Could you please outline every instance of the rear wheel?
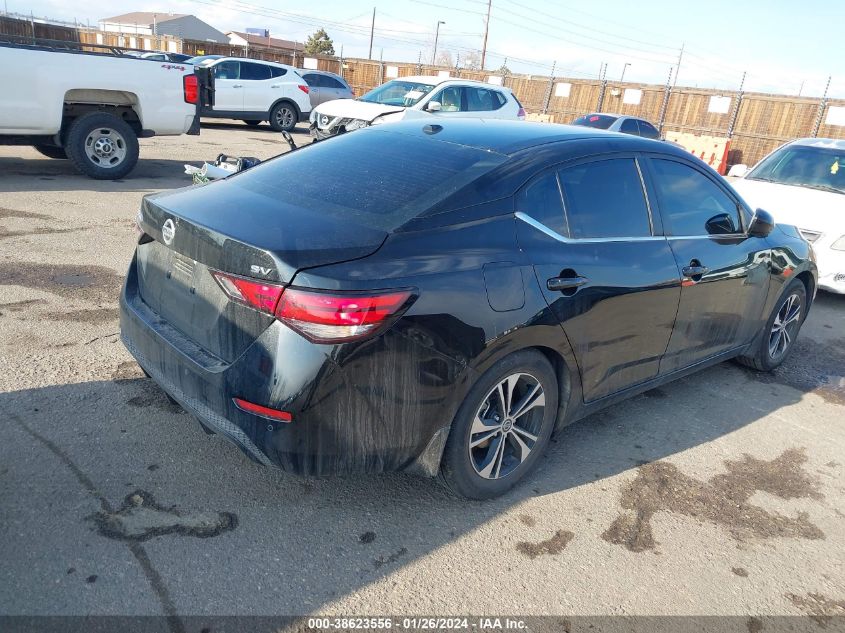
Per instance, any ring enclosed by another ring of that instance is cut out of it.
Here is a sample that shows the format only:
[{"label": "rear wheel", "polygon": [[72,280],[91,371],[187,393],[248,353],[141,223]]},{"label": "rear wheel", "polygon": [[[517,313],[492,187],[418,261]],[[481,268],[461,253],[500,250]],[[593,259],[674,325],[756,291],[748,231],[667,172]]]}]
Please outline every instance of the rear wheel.
[{"label": "rear wheel", "polygon": [[749,351],[749,355],[739,357],[738,361],[745,365],[761,371],[771,371],[783,363],[791,351],[807,313],[807,303],[806,290],[802,282],[796,279],[789,284],[776,305],[755,348]]},{"label": "rear wheel", "polygon": [[37,145],[33,146],[36,151],[45,156],[52,159],[67,159],[68,157],[65,148],[51,145]]},{"label": "rear wheel", "polygon": [[289,132],[294,129],[298,120],[298,112],[295,106],[289,102],[280,102],[274,106],[271,111],[269,121],[272,128],[277,131],[285,131]]},{"label": "rear wheel", "polygon": [[243,122],[249,126],[254,127],[260,126],[259,125],[263,122],[260,120],[243,120]]},{"label": "rear wheel", "polygon": [[558,405],[558,384],[553,367],[543,355],[534,351],[521,351],[502,359],[486,372],[471,389],[456,416],[444,452],[441,475],[447,486],[458,495],[475,499],[491,498],[502,494],[514,486],[533,469],[547,445],[555,424]]},{"label": "rear wheel", "polygon": [[68,156],[79,170],[90,177],[97,179],[117,179],[126,175],[133,169],[137,162],[139,151],[137,136],[134,130],[123,120],[107,112],[89,112],[74,120],[69,127],[65,146]]}]

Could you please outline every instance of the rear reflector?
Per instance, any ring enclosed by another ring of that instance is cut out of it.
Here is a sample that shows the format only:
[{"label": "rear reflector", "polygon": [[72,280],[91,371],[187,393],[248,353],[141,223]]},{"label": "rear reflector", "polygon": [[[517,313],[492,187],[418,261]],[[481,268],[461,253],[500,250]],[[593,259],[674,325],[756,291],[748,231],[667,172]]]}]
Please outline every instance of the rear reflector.
[{"label": "rear reflector", "polygon": [[309,93],[309,87],[305,85],[298,85],[298,88],[302,91],[307,94]]},{"label": "rear reflector", "polygon": [[518,118],[523,119],[525,118],[526,114],[526,112],[524,108],[520,107],[518,111]]},{"label": "rear reflector", "polygon": [[199,90],[198,79],[195,73],[183,76],[184,99],[186,103],[195,104],[199,102]]},{"label": "rear reflector", "polygon": [[284,291],[275,312],[278,319],[313,342],[327,343],[349,341],[369,334],[390,320],[406,305],[411,296],[411,291],[395,291],[376,294],[358,295],[340,295],[289,288]]},{"label": "rear reflector", "polygon": [[231,299],[249,306],[266,313],[273,314],[283,290],[282,286],[262,282],[215,271],[213,276],[222,289]]},{"label": "rear reflector", "polygon": [[237,407],[243,411],[267,418],[287,423],[292,422],[292,415],[288,412],[278,410],[255,404],[240,398],[232,398]]}]

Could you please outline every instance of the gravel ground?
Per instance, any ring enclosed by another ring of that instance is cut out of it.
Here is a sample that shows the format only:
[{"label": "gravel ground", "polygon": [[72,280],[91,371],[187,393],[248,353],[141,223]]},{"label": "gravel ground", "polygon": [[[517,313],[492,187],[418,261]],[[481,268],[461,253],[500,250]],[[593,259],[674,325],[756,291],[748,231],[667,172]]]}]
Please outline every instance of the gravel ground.
[{"label": "gravel ground", "polygon": [[208,436],[143,375],[118,340],[117,292],[135,246],[133,219],[143,194],[188,184],[182,164],[198,164],[222,152],[266,158],[287,148],[266,125],[253,129],[237,122],[205,126],[200,137],[142,139],[140,165],[125,181],[99,182],[78,175],[67,161],[49,160],[30,149],[0,146],[0,615],[411,613],[810,615],[820,626],[845,610],[845,297],[820,294],[790,360],[774,374],[756,374],[729,362],[647,393],[569,427],[556,440],[536,475],[504,498],[485,503],[453,500],[433,481],[401,475],[308,479],[257,466],[219,436]]}]

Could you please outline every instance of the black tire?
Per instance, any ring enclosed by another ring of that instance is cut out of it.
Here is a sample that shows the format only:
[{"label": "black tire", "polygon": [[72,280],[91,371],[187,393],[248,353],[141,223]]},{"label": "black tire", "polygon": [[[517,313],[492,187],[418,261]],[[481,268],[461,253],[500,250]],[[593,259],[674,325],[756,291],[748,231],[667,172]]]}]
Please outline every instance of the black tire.
[{"label": "black tire", "polygon": [[122,119],[106,112],[89,112],[74,120],[69,127],[65,146],[68,157],[82,173],[92,178],[106,180],[123,178],[134,168],[138,159],[139,149],[137,136],[134,130]]},{"label": "black tire", "polygon": [[260,120],[243,120],[243,122],[249,126],[254,127],[260,126],[259,125],[263,122]]},{"label": "black tire", "polygon": [[37,145],[33,146],[36,151],[45,156],[52,159],[67,159],[68,157],[65,148],[49,145]]},{"label": "black tire", "polygon": [[271,110],[269,120],[270,126],[277,131],[285,131],[289,132],[293,131],[299,119],[299,112],[296,106],[292,103],[288,101],[283,101],[276,104]]},{"label": "black tire", "polygon": [[[440,474],[443,481],[450,490],[460,496],[473,499],[487,499],[501,495],[513,487],[524,477],[533,470],[546,447],[555,425],[558,409],[558,386],[555,372],[549,361],[538,351],[524,350],[503,358],[482,375],[466,396],[454,419],[444,451]],[[544,406],[530,406],[515,417],[518,425],[508,416],[502,417],[503,406],[498,387],[507,383],[518,375],[512,393],[515,397],[503,396],[511,401],[510,414],[518,413],[519,405],[538,401],[541,394],[545,399]],[[543,393],[530,398],[532,391],[538,385]],[[530,450],[521,458],[520,442]],[[478,416],[478,423],[474,432],[473,426]],[[471,448],[473,441],[478,446]]]},{"label": "black tire", "polygon": [[[748,354],[738,357],[737,362],[760,371],[772,371],[785,361],[789,355],[808,311],[808,306],[805,286],[799,279],[793,279],[783,292],[766,323],[765,327],[753,349],[749,350]],[[775,323],[788,320],[786,328],[779,327],[779,332],[786,332],[786,337],[777,334]]]}]

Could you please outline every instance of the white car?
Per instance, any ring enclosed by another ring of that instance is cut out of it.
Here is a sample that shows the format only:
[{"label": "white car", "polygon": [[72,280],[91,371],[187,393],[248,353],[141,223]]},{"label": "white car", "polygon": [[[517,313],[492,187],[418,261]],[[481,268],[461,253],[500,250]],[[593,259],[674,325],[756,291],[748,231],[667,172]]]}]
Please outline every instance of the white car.
[{"label": "white car", "polygon": [[795,225],[814,248],[819,274],[819,288],[845,295],[845,140],[806,138],[787,143],[771,153],[750,170],[744,165],[734,165],[727,175],[741,178],[731,183],[747,202],[755,208],[762,208],[772,213],[776,221]]},{"label": "white car", "polygon": [[267,120],[276,131],[292,131],[298,122],[307,120],[312,108],[307,83],[300,75],[298,70],[290,66],[259,60],[229,57],[202,60],[199,65],[212,69],[215,77],[215,98],[213,107],[203,109],[202,117],[208,117],[240,119],[251,125],[257,125]]},{"label": "white car", "polygon": [[508,88],[471,80],[430,76],[411,76],[392,80],[355,99],[338,99],[321,104],[312,111],[310,118],[311,134],[318,140],[371,125],[415,117],[426,118],[487,118],[525,120],[525,111],[513,93]]}]

